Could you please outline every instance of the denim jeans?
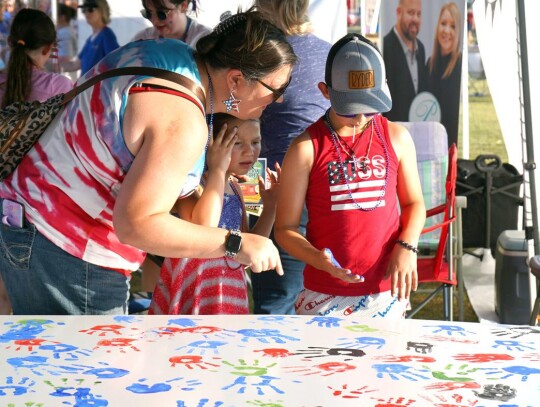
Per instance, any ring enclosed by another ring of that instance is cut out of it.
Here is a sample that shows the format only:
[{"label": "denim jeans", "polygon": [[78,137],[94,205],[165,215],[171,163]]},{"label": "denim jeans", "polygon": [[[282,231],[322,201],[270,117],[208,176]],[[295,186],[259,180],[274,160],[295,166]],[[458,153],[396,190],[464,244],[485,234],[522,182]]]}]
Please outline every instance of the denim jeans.
[{"label": "denim jeans", "polygon": [[[303,277],[304,263],[294,258],[285,252],[276,242],[272,233],[271,237],[279,251],[284,273],[283,277],[272,271],[266,271],[262,273],[251,273],[251,280],[253,293],[254,311],[255,314],[289,315],[295,315],[295,310],[294,306],[298,295],[303,288]],[[300,232],[305,235],[305,229],[307,222],[307,209],[304,207],[301,218],[300,225]]]},{"label": "denim jeans", "polygon": [[40,315],[81,315],[126,314],[129,286],[129,278],[116,271],[88,263],[69,254],[48,240],[26,220],[24,228],[14,228],[0,224],[0,271],[8,292],[12,304],[13,314]]}]

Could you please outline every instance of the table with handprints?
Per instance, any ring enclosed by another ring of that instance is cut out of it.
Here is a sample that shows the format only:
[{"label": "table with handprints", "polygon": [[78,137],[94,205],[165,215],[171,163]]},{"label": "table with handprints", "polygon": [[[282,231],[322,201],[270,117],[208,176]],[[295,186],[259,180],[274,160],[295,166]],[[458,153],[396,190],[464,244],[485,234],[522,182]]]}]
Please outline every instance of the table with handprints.
[{"label": "table with handprints", "polygon": [[540,329],[536,327],[439,321],[338,318],[327,316],[157,316],[136,315],[130,316],[0,316],[0,406],[75,406],[82,407],[117,406],[230,407],[257,406],[261,407],[300,406],[410,407],[425,406],[455,407],[510,406],[540,406]]}]

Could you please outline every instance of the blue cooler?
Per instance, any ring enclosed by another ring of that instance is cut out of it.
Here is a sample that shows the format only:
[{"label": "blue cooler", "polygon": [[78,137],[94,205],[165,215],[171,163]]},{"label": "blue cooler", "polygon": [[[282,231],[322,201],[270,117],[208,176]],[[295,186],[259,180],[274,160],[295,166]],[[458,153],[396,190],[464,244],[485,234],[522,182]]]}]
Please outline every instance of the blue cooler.
[{"label": "blue cooler", "polygon": [[528,260],[528,243],[525,238],[525,231],[510,230],[506,230],[499,235],[497,243],[495,277],[495,310],[499,317],[501,323],[508,324],[528,324],[531,312],[530,283]]}]

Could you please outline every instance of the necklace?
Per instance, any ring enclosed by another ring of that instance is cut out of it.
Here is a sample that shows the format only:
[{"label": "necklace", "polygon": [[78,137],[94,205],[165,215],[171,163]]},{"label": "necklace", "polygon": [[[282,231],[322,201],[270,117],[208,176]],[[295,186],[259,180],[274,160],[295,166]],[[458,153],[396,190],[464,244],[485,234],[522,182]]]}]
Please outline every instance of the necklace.
[{"label": "necklace", "polygon": [[213,86],[211,78],[209,72],[208,74],[208,70],[205,65],[206,70],[209,83],[209,88],[210,110],[210,114],[208,119],[207,117],[208,131],[208,138],[205,150],[208,148],[208,145],[213,133],[213,118],[214,114],[213,97]]},{"label": "necklace", "polygon": [[[335,132],[337,142],[341,148],[351,159],[353,163],[355,172],[359,168],[365,175],[367,172],[367,163],[372,143],[373,137],[374,128],[373,123],[373,119],[371,119],[369,125],[371,129],[370,136],[367,149],[365,156],[361,157],[357,157],[355,153],[356,145],[360,141],[361,137],[366,129],[363,130],[360,136],[355,143],[354,138],[355,137],[353,134],[353,145],[351,146],[338,134],[340,133]],[[327,116],[326,119],[329,123],[329,119]]]},{"label": "necklace", "polygon": [[[383,148],[385,159],[385,176],[384,183],[381,189],[377,202],[373,207],[367,208],[362,207],[354,198],[348,181],[348,177],[345,171],[345,165],[338,147],[338,138],[339,136],[332,126],[329,117],[329,110],[327,110],[325,114],[325,121],[327,126],[330,131],[335,150],[339,160],[342,171],[343,179],[347,187],[349,196],[356,208],[362,211],[367,212],[375,210],[380,206],[385,195],[389,174],[389,157],[386,143],[379,130],[375,117],[372,120],[372,124],[379,140]],[[356,176],[357,167],[356,158],[354,155],[354,151],[349,155],[353,160],[353,177]],[[365,168],[368,158],[367,153],[365,158],[359,165]],[[368,149],[368,153],[371,146],[372,137],[371,136]]]}]

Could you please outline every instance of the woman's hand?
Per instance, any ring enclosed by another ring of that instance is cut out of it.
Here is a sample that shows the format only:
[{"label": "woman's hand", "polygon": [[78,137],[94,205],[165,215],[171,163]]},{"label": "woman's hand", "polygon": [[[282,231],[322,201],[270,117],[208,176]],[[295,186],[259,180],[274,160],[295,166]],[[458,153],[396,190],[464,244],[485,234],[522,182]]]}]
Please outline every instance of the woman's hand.
[{"label": "woman's hand", "polygon": [[210,139],[208,149],[206,155],[206,161],[209,172],[218,172],[221,174],[225,174],[228,170],[231,160],[232,150],[237,138],[237,127],[235,126],[229,131],[227,133],[227,124],[224,124],[216,136]]},{"label": "woman's hand", "polygon": [[244,233],[242,236],[242,244],[241,249],[236,258],[237,261],[249,267],[252,272],[259,273],[268,270],[276,270],[278,275],[284,275],[283,270],[278,250],[271,240],[265,237],[249,233]]}]

